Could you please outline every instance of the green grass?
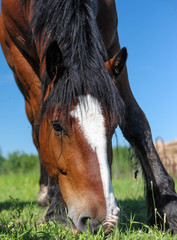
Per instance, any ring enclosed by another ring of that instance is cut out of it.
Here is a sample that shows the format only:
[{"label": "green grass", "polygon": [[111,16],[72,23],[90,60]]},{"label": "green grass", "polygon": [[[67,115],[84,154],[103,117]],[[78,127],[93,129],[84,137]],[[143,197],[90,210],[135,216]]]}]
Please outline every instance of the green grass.
[{"label": "green grass", "polygon": [[113,185],[116,198],[121,209],[120,219],[118,228],[113,233],[106,237],[102,229],[100,229],[96,236],[88,232],[85,232],[81,234],[74,234],[70,229],[58,224],[51,222],[40,224],[43,220],[45,215],[46,209],[39,208],[36,203],[39,186],[38,188],[38,178],[39,178],[37,170],[36,171],[23,174],[21,173],[17,174],[11,173],[7,175],[1,175],[0,180],[0,239],[68,239],[88,239],[92,240],[109,239],[152,239],[150,240],[159,239],[177,239],[177,237],[173,237],[168,233],[159,230],[155,227],[148,226],[146,219],[146,210],[143,189],[143,181],[141,178],[135,179],[128,177],[123,179],[113,180]]}]

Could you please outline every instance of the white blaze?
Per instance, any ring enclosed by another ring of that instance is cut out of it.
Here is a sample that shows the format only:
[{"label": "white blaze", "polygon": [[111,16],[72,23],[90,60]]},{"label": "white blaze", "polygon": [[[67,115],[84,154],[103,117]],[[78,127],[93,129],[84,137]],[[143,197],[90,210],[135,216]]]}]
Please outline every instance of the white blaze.
[{"label": "white blaze", "polygon": [[96,152],[100,167],[101,176],[106,203],[107,211],[107,217],[115,211],[113,210],[118,208],[115,201],[110,174],[110,170],[108,161],[107,152],[107,144],[106,135],[105,122],[102,111],[101,106],[101,105],[97,99],[89,95],[86,96],[83,96],[79,98],[79,103],[74,109],[71,113],[72,117],[73,117],[78,120],[85,137],[90,145],[94,152]]}]

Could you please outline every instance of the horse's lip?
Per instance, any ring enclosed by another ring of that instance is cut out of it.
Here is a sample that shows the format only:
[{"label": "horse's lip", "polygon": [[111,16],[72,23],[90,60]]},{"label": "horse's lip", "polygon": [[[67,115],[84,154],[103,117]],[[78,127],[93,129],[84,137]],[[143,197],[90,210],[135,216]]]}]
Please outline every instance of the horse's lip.
[{"label": "horse's lip", "polygon": [[108,233],[112,232],[115,227],[116,229],[116,226],[118,222],[118,217],[115,217],[115,216],[111,218],[110,217],[103,222],[103,230],[107,233]]},{"label": "horse's lip", "polygon": [[112,231],[116,226],[118,222],[119,217],[119,213],[120,209],[117,207],[115,207],[107,217],[104,221],[103,223],[103,227],[104,231],[108,233]]}]

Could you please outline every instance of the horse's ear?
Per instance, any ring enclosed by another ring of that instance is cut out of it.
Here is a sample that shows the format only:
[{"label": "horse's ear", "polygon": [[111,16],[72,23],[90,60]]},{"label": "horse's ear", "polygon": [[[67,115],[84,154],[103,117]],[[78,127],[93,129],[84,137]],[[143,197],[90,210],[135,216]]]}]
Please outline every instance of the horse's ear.
[{"label": "horse's ear", "polygon": [[51,80],[53,80],[53,79],[57,73],[62,72],[63,72],[64,66],[64,59],[61,51],[56,40],[49,45],[49,46],[46,53],[46,67],[47,73]]},{"label": "horse's ear", "polygon": [[124,46],[115,56],[112,64],[112,71],[114,76],[118,76],[121,72],[125,65],[127,58],[127,50]]},{"label": "horse's ear", "polygon": [[109,72],[114,76],[117,77],[121,72],[125,65],[127,58],[127,50],[124,46],[114,57],[107,62],[105,64],[108,71]]}]

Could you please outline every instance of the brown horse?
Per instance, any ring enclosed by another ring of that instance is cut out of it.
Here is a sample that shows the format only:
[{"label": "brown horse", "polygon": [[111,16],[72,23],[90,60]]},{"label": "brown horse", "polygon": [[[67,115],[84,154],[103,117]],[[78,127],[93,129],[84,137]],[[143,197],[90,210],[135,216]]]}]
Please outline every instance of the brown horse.
[{"label": "brown horse", "polygon": [[[166,213],[167,227],[176,233],[177,227],[177,198],[174,188],[174,182],[164,168],[155,150],[152,140],[150,128],[143,112],[139,107],[130,90],[125,64],[127,55],[126,48],[120,49],[117,31],[117,15],[114,0],[6,0],[2,0],[0,23],[0,41],[7,61],[14,74],[17,83],[25,99],[26,112],[33,129],[33,140],[38,150],[41,163],[41,193],[48,186],[48,196],[50,204],[46,219],[56,220],[56,213],[60,221],[66,222],[65,208],[67,208],[69,218],[74,227],[82,231],[87,229],[88,223],[92,230],[97,231],[102,223],[106,231],[112,230],[117,225],[119,209],[116,204],[111,182],[111,176],[110,169],[112,161],[112,148],[111,139],[117,125],[121,127],[123,133],[134,149],[141,163],[146,182],[146,192],[149,216],[154,220],[154,208],[151,187],[153,181],[153,189],[156,206],[162,217]],[[48,182],[47,173],[50,177]],[[46,202],[47,197],[44,193]]]}]

